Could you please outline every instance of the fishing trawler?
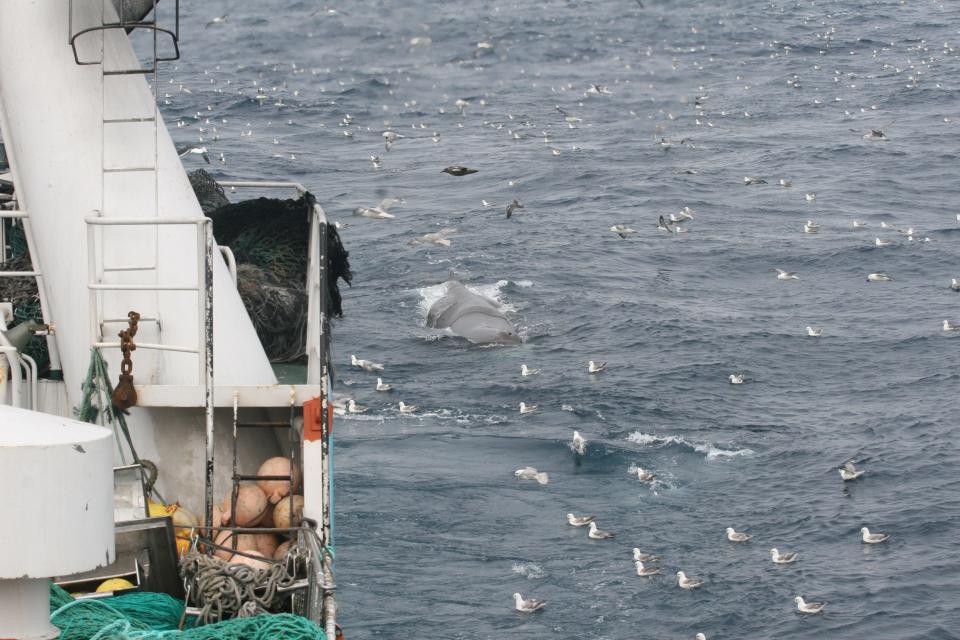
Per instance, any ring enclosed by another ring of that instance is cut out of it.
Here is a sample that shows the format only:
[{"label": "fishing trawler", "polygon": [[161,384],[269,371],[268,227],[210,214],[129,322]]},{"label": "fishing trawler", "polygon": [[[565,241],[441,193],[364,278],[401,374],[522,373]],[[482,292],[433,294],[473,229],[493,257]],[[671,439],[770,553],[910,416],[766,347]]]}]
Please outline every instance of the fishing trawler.
[{"label": "fishing trawler", "polygon": [[[47,596],[48,578],[79,600],[111,599],[114,612],[136,594],[161,593],[182,605],[178,629],[229,620],[294,616],[314,624],[332,639],[336,634],[333,564],[334,540],[329,346],[330,286],[328,239],[332,233],[323,210],[303,185],[293,182],[220,182],[221,187],[296,198],[291,206],[302,207],[304,331],[305,380],[281,385],[238,291],[236,262],[228,246],[217,245],[212,219],[204,214],[157,107],[158,68],[180,56],[179,1],[87,0],[60,2],[5,1],[0,4],[0,133],[8,178],[0,183],[0,281],[35,283],[36,317],[25,318],[15,302],[0,303],[0,438],[5,473],[22,478],[44,469],[41,481],[20,486],[16,505],[28,510],[34,495],[63,497],[36,508],[57,513],[40,521],[65,530],[18,534],[0,553],[0,637],[57,637],[57,617],[77,608],[72,600],[50,619],[47,607],[23,605]],[[26,245],[27,265],[11,269],[11,239],[17,233]],[[26,347],[39,341],[49,365],[39,364]],[[78,422],[96,423],[112,431],[101,446],[92,427]],[[139,57],[130,39],[147,38]],[[286,549],[267,553],[283,541]]]}]

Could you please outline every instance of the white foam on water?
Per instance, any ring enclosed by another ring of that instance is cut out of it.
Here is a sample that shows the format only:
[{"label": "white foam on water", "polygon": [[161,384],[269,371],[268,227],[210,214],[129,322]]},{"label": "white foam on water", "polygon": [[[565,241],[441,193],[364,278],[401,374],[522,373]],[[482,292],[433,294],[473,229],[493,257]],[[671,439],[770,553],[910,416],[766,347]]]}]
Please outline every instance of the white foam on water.
[{"label": "white foam on water", "polygon": [[512,564],[512,571],[531,580],[538,579],[545,577],[546,573],[543,568],[536,564],[531,562],[521,562]]},{"label": "white foam on water", "polygon": [[755,452],[748,448],[731,450],[722,448],[708,442],[691,441],[679,436],[659,436],[636,431],[628,436],[627,440],[635,444],[650,446],[675,444],[689,448],[696,452],[704,454],[707,459],[731,458],[751,455]]}]

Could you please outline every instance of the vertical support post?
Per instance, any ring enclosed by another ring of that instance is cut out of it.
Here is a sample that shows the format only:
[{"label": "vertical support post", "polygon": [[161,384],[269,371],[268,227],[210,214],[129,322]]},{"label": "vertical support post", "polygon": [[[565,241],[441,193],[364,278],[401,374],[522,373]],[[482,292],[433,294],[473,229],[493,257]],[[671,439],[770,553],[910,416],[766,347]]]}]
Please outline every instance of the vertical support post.
[{"label": "vertical support post", "polygon": [[198,235],[201,235],[203,248],[202,259],[203,287],[198,293],[198,306],[202,307],[203,325],[204,388],[206,423],[205,437],[206,451],[205,478],[205,523],[208,529],[213,528],[214,476],[214,355],[213,332],[213,243],[212,224],[210,218],[203,218],[197,225]]}]

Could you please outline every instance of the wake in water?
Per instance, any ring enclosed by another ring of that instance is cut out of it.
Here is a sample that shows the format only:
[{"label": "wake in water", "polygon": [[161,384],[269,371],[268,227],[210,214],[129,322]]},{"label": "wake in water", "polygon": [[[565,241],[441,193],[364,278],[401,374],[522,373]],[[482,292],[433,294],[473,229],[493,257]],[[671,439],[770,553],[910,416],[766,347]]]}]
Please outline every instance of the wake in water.
[{"label": "wake in water", "polygon": [[726,459],[751,455],[755,452],[749,448],[733,449],[725,449],[708,442],[691,441],[679,436],[662,436],[643,433],[639,430],[627,436],[627,441],[644,446],[656,447],[669,446],[673,445],[683,447],[705,455],[706,459]]}]

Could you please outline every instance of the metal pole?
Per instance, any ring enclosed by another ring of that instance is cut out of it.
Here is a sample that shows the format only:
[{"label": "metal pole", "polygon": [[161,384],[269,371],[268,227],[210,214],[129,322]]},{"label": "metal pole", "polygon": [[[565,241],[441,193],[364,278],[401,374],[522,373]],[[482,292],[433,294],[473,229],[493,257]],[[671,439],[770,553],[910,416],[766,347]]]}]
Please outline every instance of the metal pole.
[{"label": "metal pole", "polygon": [[211,219],[205,218],[198,227],[198,232],[204,233],[204,284],[202,305],[204,310],[204,343],[205,373],[204,389],[206,416],[206,424],[205,509],[205,519],[207,528],[212,531],[213,524],[214,480],[214,352],[213,335],[213,237]]}]

